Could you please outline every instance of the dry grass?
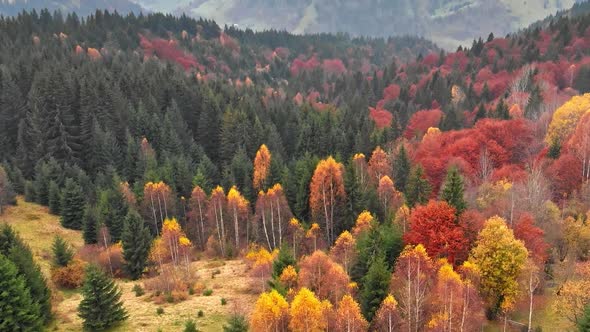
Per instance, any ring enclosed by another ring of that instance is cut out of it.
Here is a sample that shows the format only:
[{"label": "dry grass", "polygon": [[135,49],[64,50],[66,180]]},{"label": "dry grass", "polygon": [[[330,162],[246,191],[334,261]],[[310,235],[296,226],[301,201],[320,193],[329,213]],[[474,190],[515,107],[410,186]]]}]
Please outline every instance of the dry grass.
[{"label": "dry grass", "polygon": [[[130,316],[127,322],[111,331],[178,331],[183,329],[186,320],[191,319],[195,320],[200,331],[207,332],[220,331],[228,316],[236,310],[246,314],[250,312],[257,297],[250,287],[252,280],[247,275],[245,264],[237,259],[228,261],[198,261],[192,263],[192,269],[198,276],[198,283],[213,290],[212,296],[204,296],[199,292],[182,302],[174,304],[157,304],[150,300],[150,292],[140,297],[136,297],[132,289],[135,284],[142,284],[146,280],[135,281],[117,280],[123,294],[122,299]],[[54,236],[59,234],[76,248],[80,248],[84,244],[80,232],[64,229],[59,222],[59,217],[50,215],[47,208],[31,203],[27,203],[19,196],[17,206],[8,208],[5,214],[0,217],[0,221],[10,224],[30,246],[44,273],[49,277],[51,247]],[[54,301],[55,321],[48,330],[53,331],[80,331],[82,322],[77,316],[77,309],[81,296],[78,291],[74,291],[54,289]],[[159,306],[164,309],[163,315],[157,315],[156,311]],[[204,317],[196,317],[200,309],[204,312]],[[221,298],[227,299],[227,305],[221,305]],[[211,278],[215,271],[215,277]]]}]

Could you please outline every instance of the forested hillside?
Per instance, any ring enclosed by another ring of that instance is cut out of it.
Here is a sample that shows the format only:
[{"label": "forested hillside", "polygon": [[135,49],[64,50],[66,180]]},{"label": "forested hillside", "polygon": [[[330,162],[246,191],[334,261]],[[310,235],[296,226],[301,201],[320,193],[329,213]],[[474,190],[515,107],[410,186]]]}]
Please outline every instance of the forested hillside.
[{"label": "forested hillside", "polygon": [[[237,310],[228,323],[236,331],[248,323],[251,330],[329,331],[403,330],[470,331],[501,325],[572,329],[575,324],[588,324],[590,232],[589,224],[590,196],[590,15],[564,16],[505,38],[480,38],[450,54],[419,38],[368,39],[326,34],[296,36],[285,32],[221,29],[215,22],[157,14],[124,16],[99,11],[85,20],[44,11],[0,20],[0,212],[20,194],[28,201],[48,206],[66,228],[82,231],[85,245],[74,253],[62,239],[55,239],[51,280],[59,288],[81,288],[83,298],[79,310],[87,329],[107,328],[128,318],[112,277],[135,279],[153,303],[177,303],[215,290],[197,287],[205,276],[193,270],[193,260],[243,258],[253,281],[250,291],[260,295],[251,313]],[[10,254],[22,246],[6,227],[2,232],[10,244],[0,248],[0,273],[22,281],[7,285],[14,294],[33,293],[34,263]],[[48,303],[30,298],[16,305],[33,328],[50,321]],[[108,318],[93,317],[91,301],[105,305]],[[92,293],[95,288],[108,289],[107,294]]]}]

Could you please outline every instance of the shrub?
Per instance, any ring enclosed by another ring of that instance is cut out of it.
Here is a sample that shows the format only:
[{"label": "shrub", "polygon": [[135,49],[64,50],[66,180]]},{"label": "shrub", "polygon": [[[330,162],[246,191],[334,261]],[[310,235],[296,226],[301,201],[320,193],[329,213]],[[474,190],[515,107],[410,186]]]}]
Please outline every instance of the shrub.
[{"label": "shrub", "polygon": [[158,307],[156,310],[157,315],[161,315],[164,314],[164,309],[162,307]]},{"label": "shrub", "polygon": [[186,321],[185,325],[184,332],[197,332],[196,324],[194,320],[190,319],[191,320]]},{"label": "shrub", "polygon": [[225,298],[221,298],[221,305],[226,305],[227,304],[227,300]]},{"label": "shrub", "polygon": [[67,266],[63,267],[56,267],[52,269],[51,274],[51,278],[55,285],[59,287],[71,289],[77,288],[81,286],[84,280],[85,272],[85,263],[78,259],[73,259]]},{"label": "shrub", "polygon": [[136,297],[139,297],[144,295],[145,293],[144,289],[138,284],[135,284],[132,289],[132,290],[135,294]]},{"label": "shrub", "polygon": [[204,317],[204,312],[201,310],[199,310],[197,316],[200,317]]},{"label": "shrub", "polygon": [[170,293],[166,293],[165,300],[166,298],[166,302],[170,303],[174,303],[174,298],[171,292]]},{"label": "shrub", "polygon": [[213,290],[211,289],[206,289],[203,291],[203,295],[206,296],[211,296],[213,294]]}]

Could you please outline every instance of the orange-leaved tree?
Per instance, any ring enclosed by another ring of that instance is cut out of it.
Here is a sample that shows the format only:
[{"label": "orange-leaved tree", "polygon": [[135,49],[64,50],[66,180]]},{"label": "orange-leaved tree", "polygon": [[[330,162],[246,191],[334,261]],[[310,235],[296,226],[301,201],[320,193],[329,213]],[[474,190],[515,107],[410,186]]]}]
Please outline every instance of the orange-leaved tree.
[{"label": "orange-leaved tree", "polygon": [[271,155],[266,145],[262,144],[256,154],[254,161],[253,186],[255,190],[266,190],[266,182],[270,171],[271,159]]},{"label": "orange-leaved tree", "polygon": [[368,163],[368,173],[370,177],[370,182],[375,185],[377,185],[382,177],[391,175],[391,169],[392,171],[391,163],[385,151],[378,146],[374,150],[370,159]]},{"label": "orange-leaved tree", "polygon": [[331,157],[319,162],[314,172],[310,185],[310,205],[314,219],[319,220],[323,222],[326,234],[326,239],[329,244],[333,243],[335,236],[336,213],[345,202],[346,194],[344,187],[343,174],[343,165],[335,160]]},{"label": "orange-leaved tree", "polygon": [[367,321],[363,316],[361,311],[360,306],[349,294],[343,296],[338,305],[336,313],[337,320],[336,325],[336,331],[345,332],[360,332],[367,331],[369,326]]},{"label": "orange-leaved tree", "polygon": [[198,242],[201,249],[205,249],[205,246],[208,235],[208,231],[206,227],[206,210],[208,202],[206,194],[201,187],[195,186],[191,194],[191,197],[189,201],[189,222],[190,226],[189,228],[193,233],[195,235],[190,237]]},{"label": "orange-leaved tree", "polygon": [[418,331],[422,329],[427,322],[428,314],[428,299],[430,298],[434,282],[435,270],[434,265],[423,246],[420,244],[416,246],[406,246],[397,260],[390,287],[390,291],[398,302],[401,321],[402,330],[413,331]]},{"label": "orange-leaved tree", "polygon": [[261,294],[256,302],[255,306],[250,319],[250,324],[253,331],[269,332],[286,331],[289,314],[289,305],[282,295],[275,290],[270,292]]},{"label": "orange-leaved tree", "polygon": [[[249,232],[248,231],[249,207],[249,202],[241,194],[234,185],[229,191],[227,195],[227,207],[229,213],[233,219],[234,229],[235,248],[238,252],[240,249],[240,238],[244,236],[246,237],[246,241],[248,241]],[[240,231],[240,224],[246,223],[246,234],[242,234],[244,230]]]},{"label": "orange-leaved tree", "polygon": [[292,301],[289,313],[290,315],[290,320],[289,327],[292,332],[315,332],[326,331],[327,323],[323,314],[322,305],[321,301],[316,297],[314,293],[307,288],[302,287]]},{"label": "orange-leaved tree", "polygon": [[207,215],[209,223],[211,228],[214,229],[216,234],[220,253],[224,257],[226,253],[226,229],[225,225],[224,212],[227,216],[227,200],[223,189],[221,186],[217,186],[212,192],[210,196],[209,203],[207,209]]},{"label": "orange-leaved tree", "polygon": [[350,281],[349,277],[341,266],[333,261],[322,251],[317,250],[311,255],[303,258],[300,264],[299,279],[299,286],[306,287],[315,293],[321,299],[329,299],[334,305],[341,297],[348,292],[348,286]]},{"label": "orange-leaved tree", "polygon": [[356,241],[350,232],[344,230],[336,240],[330,251],[330,255],[334,261],[342,265],[347,273],[350,273],[350,269],[353,265],[355,261],[357,256]]},{"label": "orange-leaved tree", "polygon": [[441,258],[445,257],[453,264],[458,260],[467,258],[468,252],[468,242],[464,237],[463,228],[456,221],[455,209],[447,203],[443,201],[430,201],[426,206],[418,206],[412,210],[410,218],[411,222],[409,231],[403,236],[406,243],[415,245],[422,244],[425,248],[429,256],[433,258]]},{"label": "orange-leaved tree", "polygon": [[387,332],[393,332],[399,330],[400,323],[400,319],[398,309],[398,304],[394,297],[390,294],[385,297],[380,306],[372,323],[377,330]]}]

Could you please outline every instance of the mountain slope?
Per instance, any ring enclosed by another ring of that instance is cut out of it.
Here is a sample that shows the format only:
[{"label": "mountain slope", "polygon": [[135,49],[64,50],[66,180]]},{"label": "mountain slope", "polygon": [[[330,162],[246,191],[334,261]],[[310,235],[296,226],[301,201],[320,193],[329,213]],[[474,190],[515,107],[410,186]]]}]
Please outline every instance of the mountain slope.
[{"label": "mountain slope", "polygon": [[39,0],[0,0],[0,14],[10,16],[16,15],[24,10],[29,11],[34,9],[38,11],[42,9],[47,8],[51,12],[59,10],[64,13],[75,12],[79,15],[88,15],[94,13],[96,9],[106,9],[112,12],[116,10],[121,13],[139,12],[143,9],[136,3],[126,0]]},{"label": "mountain slope", "polygon": [[504,35],[524,27],[557,11],[569,8],[577,1],[573,0],[521,0],[517,1],[501,0],[484,1],[480,0],[394,0],[390,1],[376,0],[357,1],[349,0],[299,0],[295,1],[277,0],[203,0],[183,1],[177,4],[170,4],[160,0],[136,0],[147,8],[179,13],[183,12],[214,19],[218,22],[228,24],[236,24],[243,28],[262,29],[276,28],[298,33],[329,32],[346,32],[356,35],[383,36],[408,34],[419,35],[432,40],[447,48],[454,48],[461,44],[466,44],[475,36],[486,36],[491,32],[497,35]]}]

